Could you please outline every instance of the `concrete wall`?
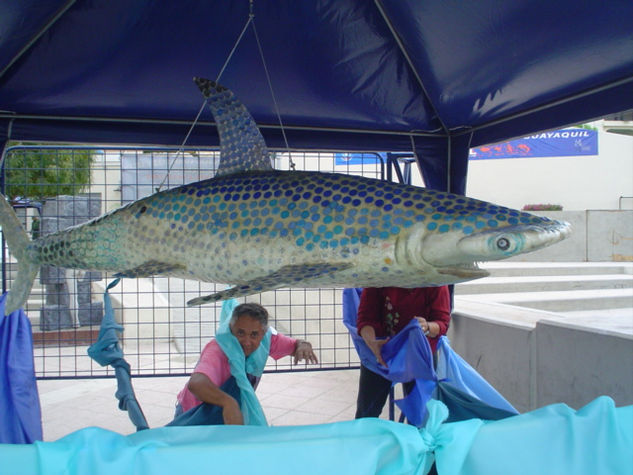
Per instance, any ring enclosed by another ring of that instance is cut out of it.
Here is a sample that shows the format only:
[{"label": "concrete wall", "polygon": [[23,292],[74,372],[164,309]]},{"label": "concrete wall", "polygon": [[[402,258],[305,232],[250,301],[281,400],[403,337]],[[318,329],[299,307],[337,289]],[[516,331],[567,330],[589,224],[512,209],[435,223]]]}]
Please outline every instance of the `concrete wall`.
[{"label": "concrete wall", "polygon": [[587,213],[587,238],[588,242],[587,251],[587,261],[633,261],[633,211],[601,211],[589,210]]},{"label": "concrete wall", "polygon": [[564,241],[541,250],[511,258],[510,260],[525,262],[576,262],[633,261],[633,210],[589,210],[585,211],[550,211],[533,213],[568,222],[572,225],[572,235]]},{"label": "concrete wall", "polygon": [[511,403],[521,412],[532,410],[553,403],[565,403],[574,408],[578,409],[602,394],[614,399],[617,406],[633,405],[633,338],[626,334],[593,327],[584,327],[564,321],[554,314],[497,304],[467,303],[456,301],[456,309],[452,316],[452,324],[448,335],[454,350],[472,366]]},{"label": "concrete wall", "polygon": [[533,373],[532,349],[533,325],[504,323],[491,319],[479,317],[456,310],[451,317],[451,324],[448,334],[453,349],[475,369],[521,413],[537,406],[535,394],[532,394],[533,383],[530,378]]},{"label": "concrete wall", "polygon": [[554,321],[540,321],[536,327],[535,349],[536,363],[536,401],[539,406],[561,402],[565,402],[569,405],[576,408],[582,407],[600,395],[607,395],[613,398],[617,406],[633,405],[633,340],[631,336],[601,333],[598,329],[581,328]]}]

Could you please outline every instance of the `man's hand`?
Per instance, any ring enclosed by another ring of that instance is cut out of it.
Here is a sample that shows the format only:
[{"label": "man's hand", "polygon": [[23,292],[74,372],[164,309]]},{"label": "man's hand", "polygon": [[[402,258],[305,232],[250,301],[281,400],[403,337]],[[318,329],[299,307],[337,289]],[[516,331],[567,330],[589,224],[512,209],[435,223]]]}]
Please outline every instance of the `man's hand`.
[{"label": "man's hand", "polygon": [[307,341],[303,340],[299,340],[296,345],[295,350],[292,356],[294,356],[294,362],[296,365],[299,361],[304,360],[308,363],[318,364],[318,360],[317,357],[312,348],[312,345]]},{"label": "man's hand", "polygon": [[236,400],[230,395],[221,390],[218,386],[213,383],[206,374],[194,372],[191,376],[187,387],[196,398],[203,402],[221,407],[224,423],[228,425],[244,425],[243,416],[240,407]]},{"label": "man's hand", "polygon": [[244,425],[243,415],[239,405],[235,399],[229,397],[225,402],[222,412],[223,417],[225,425]]}]

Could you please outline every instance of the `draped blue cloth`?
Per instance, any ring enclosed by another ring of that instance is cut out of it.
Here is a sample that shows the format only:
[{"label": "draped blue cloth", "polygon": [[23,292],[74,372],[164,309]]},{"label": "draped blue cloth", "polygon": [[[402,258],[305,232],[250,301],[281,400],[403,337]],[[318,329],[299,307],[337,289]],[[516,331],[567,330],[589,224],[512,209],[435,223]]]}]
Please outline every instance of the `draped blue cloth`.
[{"label": "draped blue cloth", "polygon": [[[426,405],[426,423],[421,429],[408,425],[372,418],[318,425],[277,427],[257,426],[214,426],[168,427],[145,430],[126,436],[95,427],[80,430],[53,442],[36,441],[32,444],[0,443],[0,466],[3,473],[38,474],[122,474],[193,473],[209,467],[215,472],[231,475],[252,472],[286,474],[358,473],[369,474],[416,473],[427,474],[434,460],[440,475],[461,475],[522,473],[592,475],[630,473],[633,448],[633,406],[616,408],[612,399],[602,396],[577,411],[563,404],[555,404],[524,414],[497,420],[471,419],[449,423],[449,407],[437,399],[430,399]],[[490,391],[489,387],[481,386],[475,374],[460,369],[463,362],[449,354],[442,370],[447,379],[454,379],[461,394],[472,398]],[[118,326],[107,319],[97,358],[104,361],[122,358],[117,339],[106,336]],[[414,360],[390,348],[383,354],[393,365],[393,377],[403,381],[408,375],[406,368],[413,365]],[[7,331],[3,326],[12,320],[5,317],[2,322],[2,343],[19,341],[25,338],[25,328]],[[418,332],[406,330],[412,342],[403,342],[406,348],[424,352],[426,347],[415,339]],[[438,386],[442,384],[436,373],[434,381]],[[32,352],[19,360],[32,359]]]},{"label": "draped blue cloth", "polygon": [[123,332],[123,327],[116,323],[109,291],[121,281],[117,278],[108,285],[104,293],[104,315],[102,319],[100,330],[97,340],[88,348],[87,353],[91,358],[102,366],[110,366],[114,368],[117,381],[117,390],[115,395],[119,402],[119,408],[127,412],[130,419],[138,430],[144,430],[148,428],[148,423],[137,400],[132,386],[130,366],[124,358],[123,352],[119,344],[118,332]]},{"label": "draped blue cloth", "polygon": [[437,386],[434,397],[443,402],[449,408],[449,415],[447,419],[450,422],[474,418],[479,418],[489,420],[496,420],[518,414],[517,410],[474,369],[451,348],[447,337],[443,336],[438,341],[437,349],[438,353],[436,373],[437,377]]},{"label": "draped blue cloth", "polygon": [[452,421],[476,418],[495,420],[518,414],[516,410],[479,374],[450,348],[449,339],[442,335],[438,343],[438,371],[436,372],[430,346],[417,321],[413,320],[382,347],[382,355],[387,365],[387,369],[378,363],[373,353],[358,334],[356,326],[357,307],[360,301],[361,289],[352,288],[343,290],[343,321],[347,328],[363,365],[396,384],[402,382],[415,381],[415,386],[405,398],[395,401],[397,405],[412,425],[421,426],[427,417],[427,403],[431,398],[440,399],[449,409],[448,421]]},{"label": "draped blue cloth", "polygon": [[[224,425],[223,407],[203,402],[176,417],[169,423],[165,426],[185,426],[208,425]],[[241,392],[238,386],[235,378],[232,376],[219,388],[232,397],[241,405]]]},{"label": "draped blue cloth", "polygon": [[4,311],[7,294],[5,293],[0,298],[0,443],[27,444],[42,439],[41,411],[34,367],[32,335],[31,323],[23,309],[19,309],[6,316]]}]

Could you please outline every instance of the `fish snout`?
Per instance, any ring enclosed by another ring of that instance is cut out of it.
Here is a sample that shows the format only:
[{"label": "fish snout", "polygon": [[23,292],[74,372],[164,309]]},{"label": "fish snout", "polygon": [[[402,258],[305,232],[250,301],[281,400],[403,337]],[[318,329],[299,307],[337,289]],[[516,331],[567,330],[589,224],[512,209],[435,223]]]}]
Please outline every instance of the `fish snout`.
[{"label": "fish snout", "polygon": [[466,235],[456,232],[450,232],[425,236],[423,245],[420,250],[425,261],[437,267],[469,266],[476,266],[477,262],[500,260],[520,254],[537,250],[563,240],[571,234],[571,225],[566,222],[545,219],[541,222],[532,224],[509,226],[502,228],[489,229],[479,232]]},{"label": "fish snout", "polygon": [[457,243],[457,247],[461,253],[469,256],[474,260],[486,261],[504,259],[512,256],[537,250],[556,243],[568,237],[571,233],[571,225],[566,222],[549,220],[542,223],[512,227],[496,230],[491,230],[464,237]]}]

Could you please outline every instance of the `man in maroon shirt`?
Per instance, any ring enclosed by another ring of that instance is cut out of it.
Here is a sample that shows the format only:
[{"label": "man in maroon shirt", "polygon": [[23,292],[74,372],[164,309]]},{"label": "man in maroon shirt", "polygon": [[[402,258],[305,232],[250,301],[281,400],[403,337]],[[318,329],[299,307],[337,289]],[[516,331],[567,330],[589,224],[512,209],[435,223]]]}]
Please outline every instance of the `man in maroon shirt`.
[{"label": "man in maroon shirt", "polygon": [[[374,354],[381,365],[387,366],[381,354],[382,346],[409,323],[412,319],[416,318],[429,341],[433,353],[435,353],[438,338],[447,332],[450,320],[450,297],[447,286],[441,287],[415,288],[410,289],[393,287],[377,288],[365,288],[361,295],[357,318],[357,331]],[[361,365],[357,405],[356,418],[367,417],[379,417],[388,396],[392,382]],[[405,385],[405,393],[410,388]]]}]

